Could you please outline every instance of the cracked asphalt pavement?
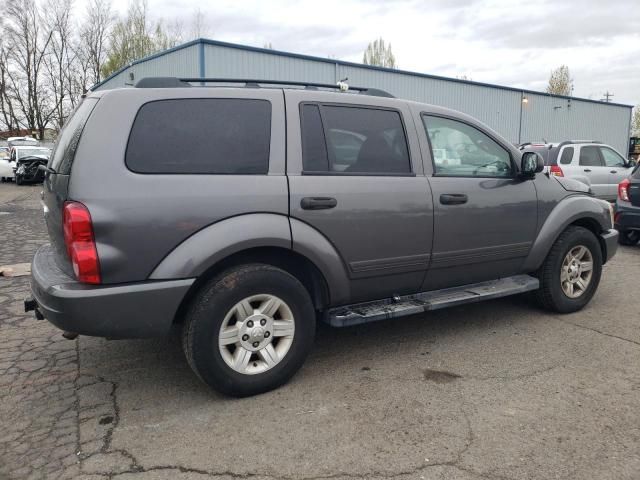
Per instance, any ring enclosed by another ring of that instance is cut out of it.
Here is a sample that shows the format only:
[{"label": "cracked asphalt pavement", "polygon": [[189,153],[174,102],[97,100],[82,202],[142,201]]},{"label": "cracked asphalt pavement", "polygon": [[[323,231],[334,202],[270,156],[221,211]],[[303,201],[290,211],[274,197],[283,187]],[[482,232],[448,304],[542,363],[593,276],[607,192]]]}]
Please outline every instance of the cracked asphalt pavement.
[{"label": "cracked asphalt pavement", "polygon": [[[265,395],[240,400],[221,397],[204,386],[188,368],[176,337],[156,340],[116,341],[85,337],[65,341],[53,326],[23,313],[22,300],[28,293],[28,277],[0,278],[0,478],[234,479],[488,479],[640,479],[640,312],[638,305],[640,282],[640,247],[621,247],[617,256],[604,269],[603,281],[592,303],[581,312],[563,317],[541,311],[524,295],[387,322],[339,330],[320,326],[314,349],[303,368],[288,385]],[[38,198],[40,186],[1,185],[0,190],[0,265],[29,262],[36,248],[47,241]]]}]

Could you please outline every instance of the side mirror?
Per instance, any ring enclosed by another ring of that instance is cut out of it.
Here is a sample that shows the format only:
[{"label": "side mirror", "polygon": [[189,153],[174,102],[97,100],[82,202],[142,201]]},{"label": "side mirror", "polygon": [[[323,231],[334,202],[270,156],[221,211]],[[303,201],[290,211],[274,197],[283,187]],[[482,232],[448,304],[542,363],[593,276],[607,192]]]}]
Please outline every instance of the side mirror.
[{"label": "side mirror", "polygon": [[541,155],[535,152],[523,152],[521,160],[521,171],[522,175],[527,176],[532,176],[544,170],[544,160]]}]

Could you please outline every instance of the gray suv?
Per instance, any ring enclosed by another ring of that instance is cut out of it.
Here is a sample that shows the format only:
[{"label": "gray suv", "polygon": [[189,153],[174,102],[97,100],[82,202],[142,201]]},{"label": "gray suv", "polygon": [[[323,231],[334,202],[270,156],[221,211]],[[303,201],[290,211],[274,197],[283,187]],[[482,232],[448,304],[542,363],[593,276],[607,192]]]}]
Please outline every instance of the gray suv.
[{"label": "gray suv", "polygon": [[616,253],[618,233],[612,228],[612,206],[589,195],[582,183],[542,174],[543,160],[536,152],[523,153],[478,120],[451,110],[394,98],[385,92],[363,88],[335,91],[336,86],[238,80],[236,86],[221,86],[212,79],[144,79],[134,88],[89,93],[65,125],[48,165],[42,195],[51,244],[39,249],[32,263],[32,296],[24,306],[68,333],[118,338],[164,336],[175,326],[181,327],[184,351],[192,368],[205,383],[226,394],[241,396],[263,392],[283,384],[299,369],[312,346],[317,318],[335,326],[349,326],[529,291],[534,292],[543,306],[557,312],[573,312],[587,305],[597,288],[604,263]]}]

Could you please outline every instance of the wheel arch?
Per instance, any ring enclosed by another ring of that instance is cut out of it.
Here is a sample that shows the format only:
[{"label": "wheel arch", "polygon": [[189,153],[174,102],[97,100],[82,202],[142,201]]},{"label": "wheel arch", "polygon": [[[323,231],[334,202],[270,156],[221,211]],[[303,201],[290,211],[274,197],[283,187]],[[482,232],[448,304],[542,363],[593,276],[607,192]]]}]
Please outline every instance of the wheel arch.
[{"label": "wheel arch", "polygon": [[605,210],[604,202],[587,196],[575,195],[566,198],[560,202],[556,206],[548,216],[540,229],[532,247],[524,263],[524,270],[529,272],[536,271],[542,264],[551,248],[561,233],[571,226],[580,226],[594,233],[603,254],[603,259],[606,259],[606,248],[600,234],[609,228],[610,219],[608,209]]},{"label": "wheel arch", "polygon": [[182,322],[186,309],[194,297],[203,285],[220,273],[237,266],[253,263],[266,264],[282,269],[298,279],[308,291],[315,309],[322,312],[329,304],[330,300],[329,286],[323,274],[313,262],[301,254],[286,248],[271,246],[249,248],[236,252],[222,259],[211,265],[198,276],[184,297],[175,315],[174,324]]}]

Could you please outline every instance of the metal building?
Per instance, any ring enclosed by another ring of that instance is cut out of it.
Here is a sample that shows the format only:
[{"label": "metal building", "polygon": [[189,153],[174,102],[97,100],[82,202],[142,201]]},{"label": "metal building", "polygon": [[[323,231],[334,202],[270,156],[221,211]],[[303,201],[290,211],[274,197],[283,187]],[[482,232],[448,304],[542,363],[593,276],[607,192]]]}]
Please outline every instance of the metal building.
[{"label": "metal building", "polygon": [[203,39],[198,39],[136,61],[116,72],[95,86],[93,91],[131,86],[138,80],[150,76],[165,76],[211,78],[240,78],[296,81],[334,84],[345,77],[350,85],[384,89],[398,97],[446,107],[467,113],[483,121],[514,143],[576,139],[598,140],[611,145],[626,157],[630,133],[632,106],[550,94],[483,83],[365,65],[326,58],[315,57]]}]

